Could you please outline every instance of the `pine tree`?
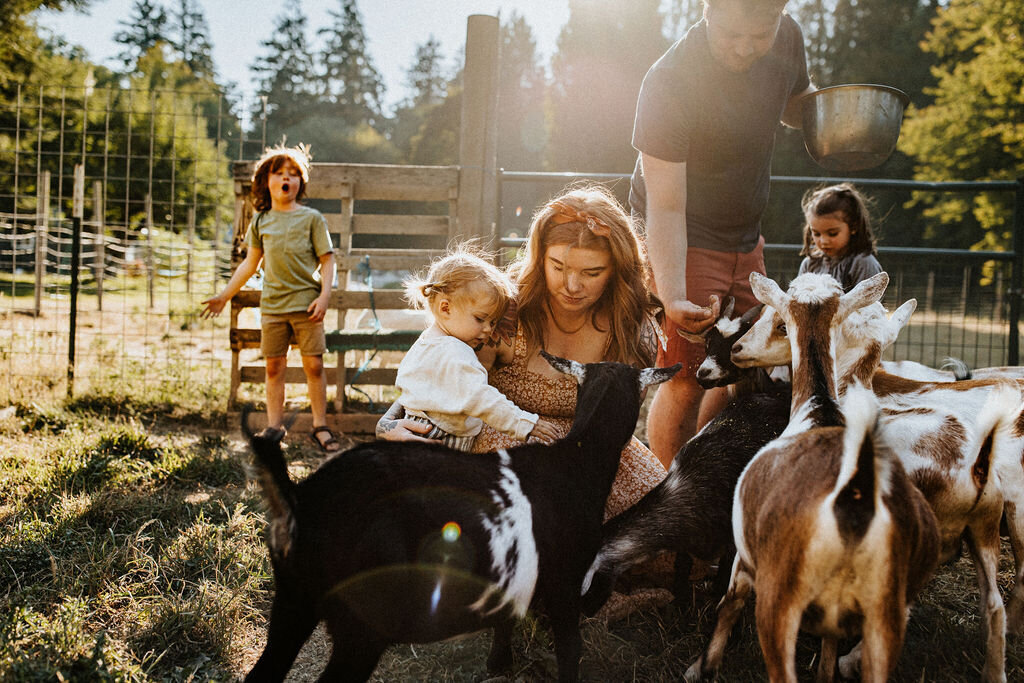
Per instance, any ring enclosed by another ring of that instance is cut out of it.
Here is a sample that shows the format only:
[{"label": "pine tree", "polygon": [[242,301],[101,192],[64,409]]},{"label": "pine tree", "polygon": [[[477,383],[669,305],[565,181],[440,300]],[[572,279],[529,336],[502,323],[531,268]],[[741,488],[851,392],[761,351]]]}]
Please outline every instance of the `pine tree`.
[{"label": "pine tree", "polygon": [[340,11],[328,11],[333,23],[319,32],[326,40],[320,55],[323,78],[321,96],[329,103],[331,113],[341,118],[344,124],[354,128],[362,124],[379,125],[383,119],[381,103],[384,91],[383,79],[374,66],[367,50],[365,33],[355,0],[339,0]]},{"label": "pine tree", "polygon": [[[406,84],[410,93],[397,108],[390,126],[390,138],[406,162],[417,164],[454,164],[454,150],[457,144],[459,110],[454,110],[454,123],[451,115],[453,110],[449,93],[450,82],[443,69],[440,43],[431,34],[426,43],[417,46],[413,64],[406,72]],[[440,145],[451,146],[446,153],[442,151]]]},{"label": "pine tree", "polygon": [[558,39],[558,50],[552,61],[553,82],[551,89],[552,120],[551,139],[548,149],[548,167],[587,172],[624,172],[632,168],[637,154],[630,144],[637,95],[646,71],[669,45],[662,31],[663,20],[659,10],[660,0],[636,0],[626,12],[616,0],[569,0],[570,17]]},{"label": "pine tree", "polygon": [[414,65],[407,73],[406,84],[411,92],[410,103],[413,107],[436,104],[443,100],[446,94],[448,81],[443,72],[442,65],[442,55],[440,51],[440,44],[432,34],[425,43],[417,46],[414,59]]},{"label": "pine tree", "polygon": [[153,0],[134,0],[128,21],[121,20],[117,23],[125,28],[115,33],[113,37],[114,41],[126,47],[117,55],[117,59],[123,62],[126,71],[133,71],[140,57],[157,43],[166,41],[169,19],[165,8]]},{"label": "pine tree", "polygon": [[506,22],[502,22],[498,103],[498,165],[506,169],[525,170],[540,170],[543,166],[544,150],[547,146],[548,134],[545,116],[546,80],[544,70],[539,64],[534,37],[529,26],[520,14],[514,11]]},{"label": "pine tree", "polygon": [[[258,78],[257,93],[266,99],[266,124],[268,140],[276,140],[287,133],[287,129],[305,117],[313,109],[316,98],[314,81],[315,65],[306,34],[308,18],[297,5],[293,11],[276,17],[273,35],[260,43],[266,50],[249,68]],[[261,119],[265,112],[261,102],[256,107],[254,119]]]},{"label": "pine tree", "polygon": [[175,23],[174,28],[176,34],[173,46],[182,59],[186,63],[197,78],[213,78],[215,72],[208,26],[204,15],[196,0],[180,0],[180,5],[173,18]]}]

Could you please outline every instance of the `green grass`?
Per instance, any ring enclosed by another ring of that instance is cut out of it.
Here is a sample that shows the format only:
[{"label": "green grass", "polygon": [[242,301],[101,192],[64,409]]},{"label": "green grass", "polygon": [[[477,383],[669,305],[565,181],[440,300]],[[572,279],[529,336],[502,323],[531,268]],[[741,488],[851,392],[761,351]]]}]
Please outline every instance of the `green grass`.
[{"label": "green grass", "polygon": [[[243,673],[261,646],[272,582],[262,536],[264,522],[257,493],[245,485],[246,449],[236,437],[189,422],[170,421],[146,404],[124,406],[117,417],[103,416],[105,404],[83,400],[52,408],[20,405],[0,423],[0,617],[0,679],[15,681],[89,680],[104,681],[233,680]],[[676,681],[704,644],[714,616],[702,584],[696,584],[697,612],[680,615],[670,607],[645,609],[611,625],[595,620],[584,621],[583,678],[594,681]],[[926,591],[910,625],[895,681],[975,681],[983,659],[972,568],[965,559],[942,569]],[[475,681],[483,678],[490,635],[482,632],[439,644],[391,647],[374,676],[376,681]],[[556,674],[552,645],[543,617],[532,616],[516,630],[517,662],[507,681],[549,680]],[[732,681],[765,680],[749,606],[726,658],[721,679]],[[297,668],[314,676],[322,665],[325,650],[321,632],[296,664]],[[1009,680],[1024,680],[1024,646],[1011,638],[1007,654]],[[804,636],[798,652],[802,680],[812,679],[816,642]],[[304,475],[317,457],[295,442]],[[1004,556],[1000,581],[1005,592],[1011,579],[1009,558]]]},{"label": "green grass", "polygon": [[[257,490],[246,484],[247,448],[220,412],[199,417],[185,398],[169,410],[163,402],[123,397],[119,404],[110,392],[57,403],[18,403],[0,412],[0,681],[231,681],[244,674],[262,648],[273,583],[262,535],[265,522]],[[677,681],[705,644],[715,617],[705,583],[696,583],[694,612],[681,615],[670,606],[646,608],[612,624],[584,619],[582,677],[589,681]],[[894,681],[977,681],[984,657],[973,567],[962,559],[942,568],[927,587],[912,618]],[[478,633],[440,643],[391,647],[382,659],[373,681],[482,681],[491,634]],[[515,668],[497,681],[551,681],[557,673],[550,634],[542,615],[531,615],[517,627]],[[728,650],[720,681],[764,681],[764,669],[753,623],[752,604],[748,606]],[[320,672],[330,647],[320,629],[301,653],[289,681],[311,680]],[[304,477],[319,463],[319,455],[297,435],[289,439],[293,476]],[[801,681],[812,681],[818,642],[801,636],[797,655]],[[1006,655],[1008,680],[1024,680],[1024,642],[1010,637]],[[1004,546],[999,579],[1005,597],[1013,580],[1010,551]]]}]

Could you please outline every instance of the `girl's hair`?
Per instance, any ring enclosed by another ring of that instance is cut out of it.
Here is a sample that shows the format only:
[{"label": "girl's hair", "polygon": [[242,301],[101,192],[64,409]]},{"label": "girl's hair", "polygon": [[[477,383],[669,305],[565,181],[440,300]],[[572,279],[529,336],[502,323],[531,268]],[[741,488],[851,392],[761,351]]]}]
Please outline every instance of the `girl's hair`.
[{"label": "girl's hair", "polygon": [[818,257],[822,254],[815,248],[811,234],[810,218],[823,216],[834,213],[840,213],[849,227],[851,233],[847,254],[870,253],[877,256],[876,239],[873,233],[869,199],[861,193],[850,183],[837,184],[809,189],[803,196],[801,204],[805,219],[803,234],[803,247],[799,255]]},{"label": "girl's hair", "polygon": [[604,292],[592,311],[591,323],[598,329],[597,314],[605,310],[611,323],[611,340],[606,359],[633,364],[652,365],[655,360],[641,342],[643,327],[659,304],[650,291],[650,273],[645,255],[631,218],[611,192],[601,185],[585,184],[568,189],[535,211],[524,249],[508,268],[519,289],[518,316],[531,351],[544,346],[543,327],[548,289],[545,277],[544,261],[548,247],[563,245],[606,252],[611,256],[612,275]]},{"label": "girl's hair", "polygon": [[258,211],[266,211],[272,207],[268,183],[269,174],[278,170],[287,163],[291,164],[300,172],[300,186],[297,199],[303,199],[309,179],[310,165],[312,156],[308,145],[299,144],[293,147],[286,147],[282,143],[272,147],[266,148],[263,154],[256,163],[252,178],[251,196],[254,208]]},{"label": "girl's hair", "polygon": [[441,299],[446,298],[461,303],[485,296],[491,298],[493,317],[498,321],[504,314],[509,304],[516,296],[515,287],[508,275],[492,263],[490,255],[468,243],[463,243],[450,249],[448,253],[431,264],[425,275],[414,275],[403,281],[406,298],[414,308],[426,308],[435,316]]}]

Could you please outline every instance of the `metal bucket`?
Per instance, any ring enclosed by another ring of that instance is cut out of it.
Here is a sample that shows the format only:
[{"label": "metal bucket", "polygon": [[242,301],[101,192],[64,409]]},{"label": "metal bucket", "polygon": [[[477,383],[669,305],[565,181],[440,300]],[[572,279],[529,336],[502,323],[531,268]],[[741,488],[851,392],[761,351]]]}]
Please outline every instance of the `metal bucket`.
[{"label": "metal bucket", "polygon": [[898,139],[904,111],[910,98],[900,90],[888,86],[869,84],[848,84],[823,88],[802,97],[801,104],[803,138],[807,151],[818,164],[829,170],[842,171],[862,170],[880,165],[892,154]]}]

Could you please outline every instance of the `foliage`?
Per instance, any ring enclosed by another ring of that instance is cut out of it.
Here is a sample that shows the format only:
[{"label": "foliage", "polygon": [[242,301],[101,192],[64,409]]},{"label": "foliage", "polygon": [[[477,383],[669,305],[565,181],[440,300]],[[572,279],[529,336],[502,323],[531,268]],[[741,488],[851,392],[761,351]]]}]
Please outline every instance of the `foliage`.
[{"label": "foliage", "polygon": [[339,9],[328,11],[332,24],[317,32],[326,39],[320,53],[320,63],[323,69],[322,90],[320,95],[327,106],[325,112],[338,117],[346,125],[356,128],[363,124],[375,125],[381,122],[382,115],[381,104],[384,88],[382,78],[374,66],[366,47],[366,38],[360,14],[354,0],[338,0]]},{"label": "foliage", "polygon": [[114,41],[124,46],[124,50],[117,57],[122,61],[126,70],[131,70],[141,57],[157,44],[165,41],[168,34],[169,17],[166,9],[154,0],[135,0],[132,5],[130,18],[126,21],[121,19],[117,23],[125,28],[113,35]]},{"label": "foliage", "polygon": [[461,97],[457,94],[449,95],[450,88],[458,92],[456,77],[449,78],[445,73],[439,43],[432,35],[425,43],[417,46],[414,62],[407,71],[406,80],[410,94],[396,109],[389,127],[389,137],[404,162],[414,164],[454,164],[458,143],[458,132]]},{"label": "foliage", "polygon": [[50,10],[83,9],[88,6],[90,0],[4,0],[0,5],[0,36],[3,36],[4,49],[0,51],[0,101],[8,99],[14,85],[32,71],[36,60],[39,56],[43,41],[39,37],[28,17],[33,12],[41,8]]},{"label": "foliage", "polygon": [[539,64],[535,39],[524,17],[513,11],[501,28],[501,57],[498,90],[498,166],[511,170],[538,170],[543,168],[545,150],[548,143],[548,133],[545,112],[547,85],[543,67]]},{"label": "foliage", "polygon": [[620,3],[609,0],[569,0],[570,16],[558,39],[558,51],[552,60],[553,85],[550,91],[551,123],[550,141],[547,150],[547,167],[561,170],[599,172],[621,172],[632,168],[636,153],[630,144],[636,100],[644,74],[668,46],[662,32],[662,20],[658,0],[640,0],[632,5],[629,12],[622,12]]},{"label": "foliage", "polygon": [[[911,109],[904,124],[900,148],[915,159],[915,177],[927,180],[1004,180],[1024,177],[1024,0],[953,0],[937,14],[921,49],[939,61],[933,72],[938,84],[926,90],[933,103]],[[978,249],[1005,249],[1010,245],[1011,193],[978,195],[973,201],[960,197],[942,197],[918,192],[916,201],[927,208],[924,213],[929,220],[928,235],[956,244],[971,243]]]},{"label": "foliage", "polygon": [[256,91],[262,96],[255,104],[254,119],[264,121],[266,126],[266,140],[277,140],[287,133],[290,127],[298,123],[308,114],[310,101],[316,98],[315,64],[307,36],[307,16],[297,7],[277,17],[270,37],[260,43],[267,51],[249,67],[259,80]]}]

